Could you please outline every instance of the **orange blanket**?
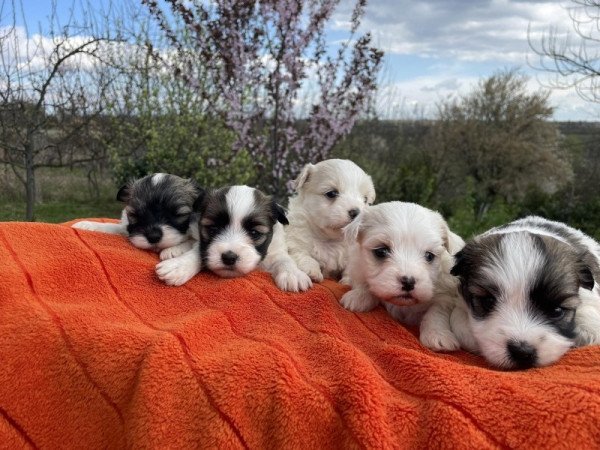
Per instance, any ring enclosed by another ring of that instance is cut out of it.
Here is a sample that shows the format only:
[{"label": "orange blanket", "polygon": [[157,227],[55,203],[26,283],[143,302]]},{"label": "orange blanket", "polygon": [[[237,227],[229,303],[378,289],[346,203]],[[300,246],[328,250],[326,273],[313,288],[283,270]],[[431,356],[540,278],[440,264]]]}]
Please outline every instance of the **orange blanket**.
[{"label": "orange blanket", "polygon": [[501,372],[488,369],[482,359],[465,353],[435,354],[421,347],[414,334],[391,320],[382,309],[360,315],[346,311],[336,303],[345,288],[328,280],[304,294],[281,293],[266,273],[255,273],[240,279],[220,279],[206,272],[181,288],[163,286],[152,273],[158,256],[133,248],[121,237],[76,230],[63,225],[0,223],[0,447],[13,448],[24,446],[44,448],[179,448],[202,447],[235,448],[478,448],[589,448],[600,444],[600,346],[574,350],[553,367],[522,372]]}]

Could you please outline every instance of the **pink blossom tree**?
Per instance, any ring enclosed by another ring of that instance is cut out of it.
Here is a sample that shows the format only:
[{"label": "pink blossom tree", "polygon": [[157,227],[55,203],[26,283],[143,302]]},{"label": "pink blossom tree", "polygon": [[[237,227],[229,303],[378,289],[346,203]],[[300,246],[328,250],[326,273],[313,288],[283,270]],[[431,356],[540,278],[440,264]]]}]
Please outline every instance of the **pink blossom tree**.
[{"label": "pink blossom tree", "polygon": [[[353,9],[349,24],[349,36],[333,49],[328,47],[325,36],[325,26],[331,18],[339,1],[317,0],[289,0],[253,1],[219,0],[211,2],[176,0],[142,0],[172,44],[184,58],[185,63],[172,68],[176,74],[183,77],[202,94],[210,105],[210,112],[221,116],[226,124],[236,134],[235,151],[245,149],[250,152],[260,172],[265,175],[258,184],[280,198],[289,190],[289,182],[306,162],[327,158],[332,148],[340,138],[349,133],[357,119],[367,109],[376,87],[376,78],[382,62],[383,53],[373,46],[370,33],[358,35],[358,29],[365,10],[366,0],[358,0]],[[183,40],[175,30],[181,22],[192,39]],[[197,80],[191,75],[198,72],[198,67],[202,68],[203,80]]]}]

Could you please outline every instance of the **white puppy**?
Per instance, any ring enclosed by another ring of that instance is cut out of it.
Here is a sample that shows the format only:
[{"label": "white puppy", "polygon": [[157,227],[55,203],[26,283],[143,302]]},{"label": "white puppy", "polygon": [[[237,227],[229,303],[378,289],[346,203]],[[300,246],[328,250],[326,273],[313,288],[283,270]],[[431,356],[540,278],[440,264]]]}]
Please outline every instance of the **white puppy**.
[{"label": "white puppy", "polygon": [[451,317],[452,330],[459,339],[464,349],[480,353],[490,364],[502,368],[525,368],[548,365],[556,361],[573,346],[600,344],[600,245],[588,236],[564,224],[537,217],[528,217],[489,231],[470,240],[456,256],[456,264],[451,272],[460,279],[460,297]]},{"label": "white puppy", "polygon": [[270,273],[279,288],[286,291],[304,291],[312,285],[310,278],[298,268],[287,252],[284,235],[284,227],[288,222],[283,209],[270,198],[258,190],[247,186],[231,186],[212,191],[200,198],[196,207],[201,217],[199,225],[200,242],[191,250],[178,257],[161,262],[156,267],[156,273],[161,280],[170,285],[183,285],[203,268],[207,268],[219,276],[228,278],[242,276],[258,268],[262,268]]},{"label": "white puppy", "polygon": [[375,190],[371,178],[351,160],[331,159],[314,164],[307,164],[295,181],[296,196],[290,198],[288,216],[290,223],[286,230],[286,240],[289,253],[300,269],[309,275],[313,281],[322,281],[324,276],[339,279],[345,269],[347,260],[347,244],[344,240],[342,229],[357,217],[366,206],[375,200]]},{"label": "white puppy", "polygon": [[417,325],[423,320],[421,327],[422,339],[433,339],[452,340],[457,347],[456,339],[449,330],[449,323],[443,325],[441,335],[435,332],[439,320],[449,321],[448,315],[423,317],[435,298],[437,290],[447,290],[447,284],[457,283],[450,274],[453,261],[449,251],[463,247],[462,239],[450,231],[446,223],[440,214],[416,204],[395,201],[368,207],[359,218],[345,229],[346,237],[355,243],[351,244],[347,273],[352,289],[342,297],[341,304],[347,309],[354,311],[367,311],[382,303],[393,317],[406,325]]}]

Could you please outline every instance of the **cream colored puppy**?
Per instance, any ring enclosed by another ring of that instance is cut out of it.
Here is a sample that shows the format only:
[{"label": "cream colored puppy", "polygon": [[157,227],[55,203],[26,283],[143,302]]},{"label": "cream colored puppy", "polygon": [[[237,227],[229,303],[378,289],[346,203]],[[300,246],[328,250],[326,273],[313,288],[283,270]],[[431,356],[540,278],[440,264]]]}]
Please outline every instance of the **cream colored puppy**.
[{"label": "cream colored puppy", "polygon": [[344,230],[347,238],[351,243],[346,279],[353,288],[341,298],[341,305],[352,311],[369,311],[381,302],[394,318],[407,325],[421,325],[421,342],[428,347],[459,348],[459,342],[450,330],[448,308],[452,308],[451,298],[444,298],[445,292],[455,292],[457,281],[450,273],[453,263],[451,252],[458,251],[464,244],[462,239],[450,231],[445,221],[440,214],[416,204],[395,201],[368,207],[359,218]]},{"label": "cream colored puppy", "polygon": [[314,164],[307,164],[295,181],[296,196],[290,198],[288,217],[290,224],[286,229],[286,241],[289,253],[300,269],[310,276],[313,281],[320,282],[325,277],[339,279],[345,269],[347,260],[347,243],[344,239],[342,229],[358,217],[366,206],[375,200],[375,190],[371,178],[361,168],[350,160],[331,159]]}]

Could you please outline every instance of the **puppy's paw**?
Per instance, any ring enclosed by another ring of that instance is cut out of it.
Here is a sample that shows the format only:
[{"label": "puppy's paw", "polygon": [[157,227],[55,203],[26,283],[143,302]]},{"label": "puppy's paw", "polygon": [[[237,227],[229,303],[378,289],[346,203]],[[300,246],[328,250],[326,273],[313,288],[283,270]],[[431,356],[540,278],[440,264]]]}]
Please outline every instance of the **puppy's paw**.
[{"label": "puppy's paw", "polygon": [[301,261],[297,262],[298,268],[310,277],[313,281],[318,282],[323,281],[323,275],[321,271],[319,263],[313,258],[308,257],[301,260]]},{"label": "puppy's paw", "polygon": [[345,309],[356,312],[363,312],[368,311],[376,307],[379,302],[373,298],[369,292],[365,289],[357,288],[359,289],[353,289],[344,294],[341,298],[340,303]]},{"label": "puppy's paw", "polygon": [[297,269],[283,271],[275,276],[275,282],[279,289],[285,291],[294,292],[305,291],[313,285],[310,277],[302,271]]},{"label": "puppy's paw", "polygon": [[182,255],[188,251],[192,248],[192,244],[188,242],[184,242],[184,243],[176,245],[175,246],[166,248],[161,251],[159,255],[160,260],[163,261],[169,259],[175,258]]},{"label": "puppy's paw", "polygon": [[460,349],[460,344],[458,340],[451,331],[442,331],[430,329],[421,331],[419,338],[422,345],[436,352],[455,351]]},{"label": "puppy's paw", "polygon": [[199,272],[199,268],[184,259],[178,258],[173,258],[160,262],[156,267],[156,273],[159,279],[168,285],[177,286],[183,285]]},{"label": "puppy's paw", "polygon": [[81,221],[70,225],[74,228],[91,231],[100,231],[102,230],[101,223],[89,221]]}]

